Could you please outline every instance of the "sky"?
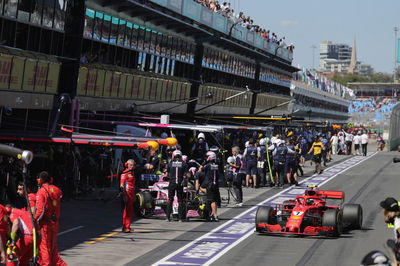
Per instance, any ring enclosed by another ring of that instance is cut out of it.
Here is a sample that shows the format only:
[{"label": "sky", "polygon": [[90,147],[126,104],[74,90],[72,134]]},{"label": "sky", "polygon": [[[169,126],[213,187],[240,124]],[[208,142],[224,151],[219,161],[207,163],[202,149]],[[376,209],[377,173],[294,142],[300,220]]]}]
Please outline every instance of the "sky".
[{"label": "sky", "polygon": [[[325,40],[352,45],[356,38],[358,61],[372,65],[376,72],[393,73],[395,57],[395,37],[394,26],[400,27],[400,0],[301,0],[228,0],[235,12],[243,11],[245,15],[252,17],[255,24],[276,33],[280,37],[286,36],[286,44],[294,43],[295,47],[293,65],[313,68],[313,44],[317,47],[315,51],[315,68],[319,69],[319,45]],[[400,31],[397,37],[400,38]]]}]

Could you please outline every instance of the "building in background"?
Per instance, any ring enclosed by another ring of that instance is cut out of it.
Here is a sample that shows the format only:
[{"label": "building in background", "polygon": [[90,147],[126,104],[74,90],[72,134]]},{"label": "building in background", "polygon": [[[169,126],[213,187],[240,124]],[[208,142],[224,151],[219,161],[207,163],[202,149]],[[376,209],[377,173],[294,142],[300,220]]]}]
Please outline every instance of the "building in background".
[{"label": "building in background", "polygon": [[346,74],[351,73],[360,75],[365,76],[372,74],[374,71],[372,67],[357,60],[356,45],[355,40],[352,47],[346,44],[340,44],[334,43],[330,41],[323,41],[320,46],[320,71],[326,73],[333,73]]}]

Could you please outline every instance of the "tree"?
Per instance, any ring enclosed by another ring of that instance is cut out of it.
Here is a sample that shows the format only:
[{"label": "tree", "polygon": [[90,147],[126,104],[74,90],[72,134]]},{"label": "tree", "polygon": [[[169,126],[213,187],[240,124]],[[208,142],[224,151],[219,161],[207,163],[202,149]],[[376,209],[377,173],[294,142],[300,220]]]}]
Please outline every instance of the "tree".
[{"label": "tree", "polygon": [[349,74],[343,75],[335,73],[334,78],[333,76],[332,80],[345,86],[349,85],[347,84],[349,83],[360,82],[381,83],[388,83],[393,82],[393,75],[385,73],[377,72],[379,73],[375,73],[368,76],[362,76],[354,74]]}]

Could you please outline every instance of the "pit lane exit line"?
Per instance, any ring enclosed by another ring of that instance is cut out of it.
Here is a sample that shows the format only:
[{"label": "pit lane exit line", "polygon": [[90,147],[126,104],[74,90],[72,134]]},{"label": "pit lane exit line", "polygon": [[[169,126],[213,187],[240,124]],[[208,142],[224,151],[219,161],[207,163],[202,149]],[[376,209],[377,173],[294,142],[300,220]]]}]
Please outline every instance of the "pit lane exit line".
[{"label": "pit lane exit line", "polygon": [[85,226],[79,226],[72,228],[68,230],[62,231],[64,232],[59,232],[58,235],[59,236],[63,235],[70,232],[83,228]]},{"label": "pit lane exit line", "polygon": [[303,187],[290,187],[265,200],[253,207],[216,228],[210,232],[198,238],[152,265],[209,265],[218,259],[241,242],[254,233],[254,220],[258,206],[275,204],[304,193],[307,185],[316,185],[321,186],[328,182],[340,174],[367,160],[378,153],[369,153],[367,157],[361,156],[356,156],[334,166],[327,168],[322,175],[314,175],[300,182]]},{"label": "pit lane exit line", "polygon": [[120,231],[116,231],[112,232],[108,234],[104,235],[101,237],[95,239],[91,241],[86,242],[86,244],[94,244],[100,241],[104,240],[109,237],[111,237],[120,233]]}]

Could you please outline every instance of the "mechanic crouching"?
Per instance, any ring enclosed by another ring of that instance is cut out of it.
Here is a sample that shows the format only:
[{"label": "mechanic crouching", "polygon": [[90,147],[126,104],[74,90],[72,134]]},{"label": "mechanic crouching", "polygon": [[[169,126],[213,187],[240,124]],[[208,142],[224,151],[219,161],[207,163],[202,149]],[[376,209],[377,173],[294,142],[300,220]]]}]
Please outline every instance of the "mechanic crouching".
[{"label": "mechanic crouching", "polygon": [[178,218],[180,222],[183,222],[184,213],[185,209],[183,203],[184,205],[184,194],[183,190],[184,186],[184,182],[186,181],[186,176],[188,172],[188,166],[182,159],[182,152],[179,150],[175,150],[172,155],[172,161],[168,165],[168,169],[167,169],[169,176],[168,197],[169,199],[166,211],[166,217],[167,215],[166,221],[170,222],[171,220],[172,205],[173,205],[175,194],[176,193],[178,200],[179,207],[178,208]]}]

